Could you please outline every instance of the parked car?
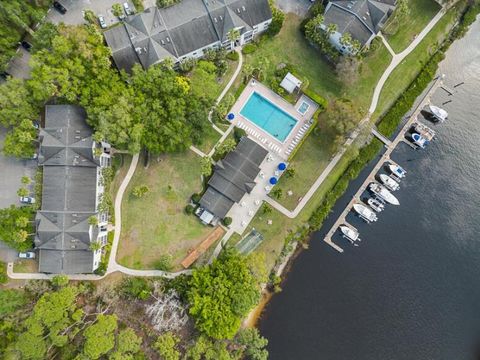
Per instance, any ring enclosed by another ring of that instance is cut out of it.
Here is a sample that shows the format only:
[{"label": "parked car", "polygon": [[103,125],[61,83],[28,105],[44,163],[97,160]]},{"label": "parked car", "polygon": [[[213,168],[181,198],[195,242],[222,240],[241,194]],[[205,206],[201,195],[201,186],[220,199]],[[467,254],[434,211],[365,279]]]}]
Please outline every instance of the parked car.
[{"label": "parked car", "polygon": [[54,1],[53,3],[53,7],[59,12],[62,14],[64,14],[68,11],[67,10],[59,1]]},{"label": "parked car", "polygon": [[32,121],[33,127],[37,130],[40,128],[39,123],[38,121]]},{"label": "parked car", "polygon": [[35,198],[34,198],[30,196],[22,196],[24,197],[20,197],[20,202],[24,204],[35,204],[36,201]]},{"label": "parked car", "polygon": [[33,45],[30,43],[26,41],[22,41],[21,44],[21,45],[25,50],[30,51],[30,49],[31,49]]},{"label": "parked car", "polygon": [[123,7],[127,16],[133,14],[133,10],[130,8],[128,3],[126,2],[124,2],[123,5]]},{"label": "parked car", "polygon": [[101,14],[99,17],[98,15],[98,20],[101,28],[103,29],[107,28],[107,23],[106,25],[105,19]]},{"label": "parked car", "polygon": [[19,258],[26,259],[34,259],[36,255],[35,254],[34,252],[20,252],[18,255]]}]

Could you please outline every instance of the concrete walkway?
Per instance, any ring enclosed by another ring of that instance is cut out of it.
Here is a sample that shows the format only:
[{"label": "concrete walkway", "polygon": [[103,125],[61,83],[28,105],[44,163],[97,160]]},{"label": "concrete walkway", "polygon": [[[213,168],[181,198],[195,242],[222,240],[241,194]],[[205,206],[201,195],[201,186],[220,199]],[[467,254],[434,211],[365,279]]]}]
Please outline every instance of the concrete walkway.
[{"label": "concrete walkway", "polygon": [[203,157],[208,156],[200,150],[194,146],[193,145],[188,148],[196,154],[203,158]]},{"label": "concrete walkway", "polygon": [[[393,57],[389,65],[383,74],[376,86],[374,92],[373,96],[369,110],[369,116],[376,110],[381,91],[386,81],[393,71],[418,45],[445,14],[447,8],[443,7],[436,15],[427,25],[407,48],[400,53],[397,54],[393,53]],[[382,37],[382,41],[386,42],[386,40]],[[386,47],[390,49],[390,46]]]},{"label": "concrete walkway", "polygon": [[381,39],[383,43],[392,56],[396,56],[396,54],[395,52],[390,45],[381,32],[378,35]]},{"label": "concrete walkway", "polygon": [[[442,8],[417,37],[405,50],[398,54],[392,53],[394,54],[391,62],[380,79],[375,88],[368,115],[361,121],[357,129],[344,144],[339,152],[335,155],[327,166],[304,196],[293,211],[287,209],[269,196],[266,201],[273,207],[289,218],[295,218],[301,211],[331,172],[331,171],[338,163],[344,154],[346,150],[355,140],[361,134],[358,129],[362,128],[364,124],[369,122],[373,113],[377,107],[380,94],[387,79],[395,69],[416,47],[419,44],[442,17],[445,13],[445,8]],[[382,40],[386,42],[386,41],[382,36]]]},{"label": "concrete walkway", "polygon": [[[240,73],[243,65],[243,55],[240,47],[235,48],[235,50],[239,55],[239,60],[237,66],[234,73],[229,81],[218,97],[215,102],[215,105],[218,105],[227,93],[233,84]],[[224,136],[225,132],[218,128],[213,122],[211,118],[213,113],[213,109],[209,112],[208,116],[208,120],[211,122],[213,128],[218,132]],[[230,128],[226,131],[230,131],[231,129]]]}]

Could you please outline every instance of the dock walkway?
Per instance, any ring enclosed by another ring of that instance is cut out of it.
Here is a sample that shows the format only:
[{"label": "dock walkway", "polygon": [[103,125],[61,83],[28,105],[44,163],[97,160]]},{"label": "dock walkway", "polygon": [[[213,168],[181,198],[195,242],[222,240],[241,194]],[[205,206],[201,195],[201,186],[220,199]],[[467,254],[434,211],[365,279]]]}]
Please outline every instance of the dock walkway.
[{"label": "dock walkway", "polygon": [[[332,238],[339,226],[346,223],[346,218],[352,207],[355,203],[359,203],[361,202],[360,198],[361,194],[365,191],[370,183],[375,180],[375,176],[382,166],[387,162],[398,165],[389,158],[391,154],[400,142],[411,143],[405,140],[405,134],[416,120],[419,113],[430,101],[430,97],[438,87],[442,85],[442,78],[438,77],[427,92],[424,97],[419,103],[403,127],[394,140],[391,141],[387,139],[390,143],[390,145],[383,141],[387,146],[387,150],[377,163],[360,187],[332,227],[324,238],[324,241],[340,253],[344,252],[342,248],[333,242]],[[382,134],[379,135],[386,139]]]}]

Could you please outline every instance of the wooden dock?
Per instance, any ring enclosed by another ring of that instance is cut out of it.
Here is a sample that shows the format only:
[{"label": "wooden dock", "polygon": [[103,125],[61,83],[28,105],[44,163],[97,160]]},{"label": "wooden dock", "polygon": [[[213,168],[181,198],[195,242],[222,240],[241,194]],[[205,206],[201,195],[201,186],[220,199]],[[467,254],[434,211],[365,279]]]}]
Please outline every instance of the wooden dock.
[{"label": "wooden dock", "polygon": [[[339,226],[346,223],[346,218],[355,203],[361,202],[360,196],[367,188],[371,182],[376,181],[375,177],[379,170],[387,162],[391,164],[398,165],[389,158],[391,154],[400,142],[404,142],[416,149],[417,147],[409,141],[405,139],[405,134],[410,128],[415,121],[417,121],[417,117],[420,112],[430,101],[430,97],[439,86],[442,86],[442,78],[438,77],[427,92],[424,97],[419,103],[403,127],[394,140],[383,141],[385,139],[379,139],[386,145],[387,149],[353,197],[332,227],[326,235],[324,241],[340,253],[343,253],[344,250],[339,246],[333,242],[332,238]],[[386,139],[382,134],[379,135]],[[378,134],[373,133],[378,137]]]}]

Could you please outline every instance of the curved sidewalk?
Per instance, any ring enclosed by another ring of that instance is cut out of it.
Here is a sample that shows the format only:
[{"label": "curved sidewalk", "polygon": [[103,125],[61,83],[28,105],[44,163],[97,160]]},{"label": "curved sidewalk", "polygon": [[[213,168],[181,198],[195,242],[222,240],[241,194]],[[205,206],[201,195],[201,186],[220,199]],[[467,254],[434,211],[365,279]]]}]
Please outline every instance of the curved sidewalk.
[{"label": "curved sidewalk", "polygon": [[289,218],[296,218],[301,211],[331,172],[340,160],[348,147],[353,143],[360,133],[359,129],[366,123],[370,121],[372,115],[377,108],[380,95],[383,88],[387,80],[391,74],[396,68],[418,45],[443,16],[446,11],[443,7],[407,48],[400,53],[393,55],[392,61],[382,75],[375,88],[368,114],[359,124],[358,128],[352,134],[348,140],[344,144],[341,149],[333,158],[301,200],[293,211],[289,210],[269,196],[266,201],[273,207]]}]

